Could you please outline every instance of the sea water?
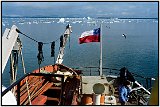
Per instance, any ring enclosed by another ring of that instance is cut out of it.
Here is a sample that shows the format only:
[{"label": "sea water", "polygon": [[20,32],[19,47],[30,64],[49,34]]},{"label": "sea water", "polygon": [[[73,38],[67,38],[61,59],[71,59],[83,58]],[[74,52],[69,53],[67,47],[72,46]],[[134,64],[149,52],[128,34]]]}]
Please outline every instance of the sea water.
[{"label": "sea water", "polygon": [[[55,50],[55,60],[58,54],[59,48],[59,38],[64,32],[66,25],[69,24],[72,26],[72,32],[69,40],[66,46],[63,64],[73,68],[90,66],[99,67],[100,51],[100,44],[99,42],[80,44],[78,43],[78,39],[83,32],[91,30],[100,27],[100,24],[102,24],[102,28],[103,60],[103,67],[106,67],[119,69],[123,67],[127,67],[129,71],[141,75],[145,77],[149,77],[158,78],[158,20],[156,19],[99,19],[89,18],[91,19],[83,18],[2,18],[2,35],[4,32],[5,28],[11,28],[12,25],[16,25],[21,32],[34,39],[40,42],[47,43],[43,45],[43,50],[44,60],[40,66],[42,66],[54,64],[55,61],[53,57],[51,57],[50,47],[50,42],[57,40]],[[21,34],[18,34],[21,40],[23,45],[23,54],[25,65],[26,73],[31,72],[39,67],[37,58],[38,50],[38,43],[28,38]],[[10,68],[9,59],[2,76],[2,84],[7,87],[10,83],[9,76]],[[19,60],[18,69],[18,74],[17,78],[21,78],[24,74],[20,58]],[[121,34],[125,34],[127,36],[126,40]],[[98,75],[98,72],[92,72],[93,75]],[[88,75],[89,72],[85,72],[84,75]],[[103,75],[107,74],[104,70]]]}]

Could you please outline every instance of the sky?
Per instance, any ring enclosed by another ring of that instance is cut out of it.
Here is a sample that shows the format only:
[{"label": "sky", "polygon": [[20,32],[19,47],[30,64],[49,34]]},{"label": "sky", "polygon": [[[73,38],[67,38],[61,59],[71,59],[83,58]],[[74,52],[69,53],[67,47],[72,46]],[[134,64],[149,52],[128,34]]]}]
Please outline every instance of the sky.
[{"label": "sky", "polygon": [[75,17],[129,17],[134,18],[132,17],[145,18],[158,18],[158,2],[2,2],[2,17],[5,16],[21,16],[19,17],[27,16],[31,16],[33,17],[38,16],[42,16],[62,17],[68,17],[66,16]]}]

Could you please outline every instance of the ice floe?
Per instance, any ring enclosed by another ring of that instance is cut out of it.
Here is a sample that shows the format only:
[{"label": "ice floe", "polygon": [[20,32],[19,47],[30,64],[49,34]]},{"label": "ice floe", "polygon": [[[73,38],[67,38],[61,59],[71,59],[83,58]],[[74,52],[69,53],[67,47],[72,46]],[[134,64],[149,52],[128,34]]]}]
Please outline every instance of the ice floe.
[{"label": "ice floe", "polygon": [[22,24],[25,24],[21,22],[17,24],[24,25]]},{"label": "ice floe", "polygon": [[91,18],[89,17],[86,18],[89,20],[91,20]]},{"label": "ice floe", "polygon": [[5,23],[2,22],[2,25],[5,26]]},{"label": "ice floe", "polygon": [[48,24],[52,23],[50,22],[52,21],[46,21],[42,23]]},{"label": "ice floe", "polygon": [[58,22],[56,23],[64,23],[65,21],[65,19],[64,18],[60,18]]},{"label": "ice floe", "polygon": [[38,24],[38,21],[33,21],[33,24]]}]

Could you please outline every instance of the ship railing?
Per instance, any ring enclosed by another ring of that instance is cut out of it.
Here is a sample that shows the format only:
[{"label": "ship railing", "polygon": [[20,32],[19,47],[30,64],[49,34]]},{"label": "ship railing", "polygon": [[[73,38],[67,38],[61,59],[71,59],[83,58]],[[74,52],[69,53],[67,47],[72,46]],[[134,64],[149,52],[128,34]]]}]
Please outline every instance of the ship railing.
[{"label": "ship railing", "polygon": [[[138,80],[141,84],[143,86],[148,90],[151,91],[152,86],[153,82],[151,82],[155,79],[151,77],[145,77],[141,75],[137,74],[133,72],[128,71],[133,75],[133,78],[134,76],[135,80]],[[83,75],[87,75],[92,76],[99,75],[99,67],[91,66],[89,67],[77,67],[73,68],[73,69],[82,71],[83,73]],[[107,75],[111,75],[119,77],[120,71],[120,69],[115,69],[107,67],[103,67],[102,70],[103,70],[103,74],[107,76]]]},{"label": "ship railing", "polygon": [[[26,74],[15,82],[5,89],[2,93],[2,97],[8,92],[12,90],[16,85],[17,87],[17,98],[16,96],[17,101],[17,105],[20,105],[20,84],[22,80],[29,76],[42,76],[51,78],[52,77],[60,77],[61,79],[61,101],[63,101],[63,94],[62,93],[64,89],[64,75],[56,74],[52,74],[38,73],[28,73]],[[60,105],[62,105],[61,103]],[[3,103],[2,104],[3,106]]]}]

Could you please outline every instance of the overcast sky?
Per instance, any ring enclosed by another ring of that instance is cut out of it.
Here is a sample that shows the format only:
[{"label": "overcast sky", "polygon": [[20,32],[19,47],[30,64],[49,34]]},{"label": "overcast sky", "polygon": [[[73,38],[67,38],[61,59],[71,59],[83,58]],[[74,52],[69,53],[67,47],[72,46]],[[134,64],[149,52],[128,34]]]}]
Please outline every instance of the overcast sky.
[{"label": "overcast sky", "polygon": [[158,16],[158,2],[2,2],[2,16],[38,16],[58,16],[63,17],[67,16],[82,17],[88,17],[86,16],[93,17],[152,17],[157,18]]}]

